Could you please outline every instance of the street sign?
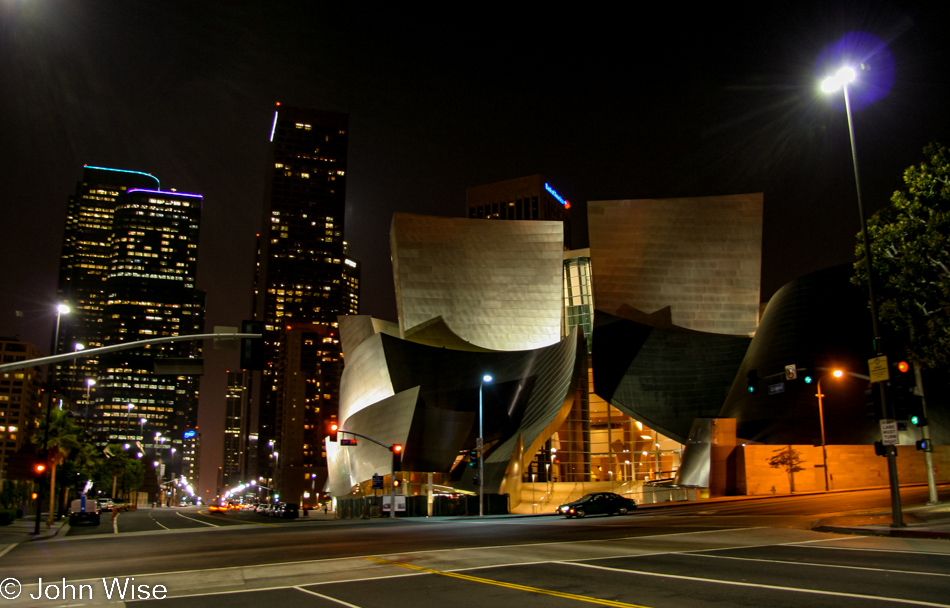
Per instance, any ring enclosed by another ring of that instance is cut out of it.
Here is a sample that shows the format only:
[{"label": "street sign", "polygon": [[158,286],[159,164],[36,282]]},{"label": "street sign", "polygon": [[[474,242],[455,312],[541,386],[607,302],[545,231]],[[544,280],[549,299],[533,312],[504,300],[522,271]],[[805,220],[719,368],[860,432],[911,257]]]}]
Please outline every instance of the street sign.
[{"label": "street sign", "polygon": [[793,380],[797,379],[797,364],[785,365],[785,374],[786,380]]},{"label": "street sign", "polygon": [[374,473],[372,477],[372,489],[383,489],[384,485],[383,484],[383,476]]},{"label": "street sign", "polygon": [[899,434],[897,421],[893,419],[880,419],[880,425],[883,445],[887,446],[899,444]]},{"label": "street sign", "polygon": [[[406,512],[406,499],[405,495],[396,495],[395,498],[396,503],[395,512]],[[389,512],[393,497],[389,495],[382,495],[382,512]]]},{"label": "street sign", "polygon": [[882,355],[868,360],[870,379],[872,383],[889,381],[890,380],[887,359],[887,357]]},{"label": "street sign", "polygon": [[785,389],[785,383],[779,383],[777,384],[773,384],[769,386],[769,394],[771,395],[783,393]]},{"label": "street sign", "polygon": [[340,440],[340,445],[345,446],[353,446],[358,445],[358,440],[356,439],[349,439],[345,438]]}]

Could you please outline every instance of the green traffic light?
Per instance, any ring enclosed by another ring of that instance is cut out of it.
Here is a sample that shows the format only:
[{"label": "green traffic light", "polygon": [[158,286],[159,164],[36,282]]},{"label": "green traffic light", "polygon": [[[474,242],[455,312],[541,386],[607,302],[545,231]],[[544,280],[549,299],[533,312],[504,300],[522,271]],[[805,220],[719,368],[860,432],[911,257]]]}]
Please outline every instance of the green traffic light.
[{"label": "green traffic light", "polygon": [[811,384],[813,380],[811,376],[807,375],[804,378],[804,382],[807,384]]}]

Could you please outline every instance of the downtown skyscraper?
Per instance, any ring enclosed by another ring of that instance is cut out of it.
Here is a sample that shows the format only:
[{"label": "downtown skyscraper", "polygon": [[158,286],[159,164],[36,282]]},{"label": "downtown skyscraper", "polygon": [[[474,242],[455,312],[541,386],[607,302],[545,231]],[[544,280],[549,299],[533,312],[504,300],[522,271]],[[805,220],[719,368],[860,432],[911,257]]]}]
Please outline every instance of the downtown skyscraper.
[{"label": "downtown skyscraper", "polygon": [[[62,303],[70,306],[70,313],[62,315],[57,351],[61,352],[167,337],[201,333],[204,323],[204,293],[196,288],[198,241],[202,196],[161,190],[158,179],[145,173],[87,166],[75,196],[69,198],[58,294]],[[150,345],[107,353],[95,358],[82,358],[56,365],[56,382],[76,404],[77,413],[100,443],[132,443],[172,476],[195,468],[191,453],[183,449],[186,434],[192,435],[197,423],[198,378],[173,371],[169,374],[160,370],[164,362],[200,359],[201,343],[185,341]]]},{"label": "downtown skyscraper", "polygon": [[[256,432],[251,432],[249,443],[251,476],[309,466],[321,462],[322,438],[319,433],[324,422],[335,417],[338,404],[338,380],[327,380],[339,374],[340,348],[337,327],[337,315],[358,313],[358,263],[346,256],[344,240],[345,201],[347,172],[348,118],[345,114],[276,105],[271,128],[266,187],[255,282],[254,319],[264,323],[265,367],[258,382],[255,412]],[[303,331],[305,343],[319,342],[320,357],[286,357],[300,350],[283,348],[290,331],[297,341]],[[312,390],[299,391],[284,385],[290,381],[309,383]],[[291,426],[308,433],[289,432]]]}]

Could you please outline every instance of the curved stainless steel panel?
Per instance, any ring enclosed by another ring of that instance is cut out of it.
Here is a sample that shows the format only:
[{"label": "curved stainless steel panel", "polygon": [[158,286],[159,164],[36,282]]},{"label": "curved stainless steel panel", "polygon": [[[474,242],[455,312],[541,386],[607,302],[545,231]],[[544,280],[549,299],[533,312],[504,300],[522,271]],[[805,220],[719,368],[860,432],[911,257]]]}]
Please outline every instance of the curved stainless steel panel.
[{"label": "curved stainless steel panel", "polygon": [[399,323],[402,332],[440,316],[448,327],[465,341],[493,350],[525,350],[553,344],[560,340],[562,308],[562,273],[563,223],[554,221],[521,221],[491,222],[477,219],[433,217],[396,213],[392,219],[391,246]]},{"label": "curved stainless steel panel", "polygon": [[595,300],[599,309],[624,318],[623,307],[631,307],[648,314],[670,306],[673,325],[706,332],[735,335],[750,335],[757,327],[760,292],[763,194],[753,194],[671,199],[592,201],[588,203],[589,236]]}]

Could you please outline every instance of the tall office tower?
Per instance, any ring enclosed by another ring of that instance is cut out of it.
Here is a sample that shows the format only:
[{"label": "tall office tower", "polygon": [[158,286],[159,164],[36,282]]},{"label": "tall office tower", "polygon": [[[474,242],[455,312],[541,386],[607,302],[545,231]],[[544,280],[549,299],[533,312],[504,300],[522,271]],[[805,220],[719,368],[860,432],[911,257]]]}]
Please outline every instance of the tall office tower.
[{"label": "tall office tower", "polygon": [[227,371],[224,436],[222,477],[221,482],[224,487],[236,486],[239,481],[244,478],[245,465],[246,439],[248,420],[248,371]]},{"label": "tall office tower", "polygon": [[545,180],[543,175],[533,175],[469,188],[466,191],[467,217],[475,219],[532,220],[552,220],[564,222],[564,247],[570,250],[571,242],[570,203],[565,199]]},{"label": "tall office tower", "polygon": [[[109,269],[113,253],[113,219],[119,195],[131,188],[160,188],[159,178],[143,172],[88,166],[83,169],[83,177],[76,187],[76,192],[68,201],[58,285],[58,297],[60,302],[69,306],[71,312],[61,315],[56,351],[60,353],[74,351],[77,347],[90,348],[103,346],[102,339],[103,312],[105,305],[103,284]],[[55,385],[66,394],[84,415],[91,410],[87,397],[95,395],[95,387],[86,382],[98,378],[98,358],[86,358],[54,364],[52,371]]]},{"label": "tall office tower", "polygon": [[[0,373],[0,483],[11,478],[9,464],[11,455],[19,451],[27,437],[27,430],[39,412],[40,394],[42,375],[38,368],[32,367]],[[38,349],[32,344],[13,338],[0,338],[0,363],[11,363],[40,357]]]},{"label": "tall office tower", "polygon": [[[159,180],[145,173],[86,167],[77,195],[70,200],[60,277],[60,294],[73,311],[62,317],[58,351],[72,350],[73,340],[88,346],[103,346],[162,337],[200,333],[204,323],[204,293],[195,288],[201,196],[153,189]],[[100,442],[136,442],[148,457],[165,465],[170,474],[179,475],[186,460],[182,449],[183,435],[197,420],[197,379],[171,367],[169,376],[154,370],[171,358],[200,359],[200,343],[180,342],[119,351],[59,366],[57,378],[73,393],[81,413],[85,413],[86,378],[96,379],[95,414],[91,429]]]},{"label": "tall office tower", "polygon": [[329,423],[336,422],[339,408],[339,392],[343,363],[339,331],[335,323],[292,323],[282,329],[277,361],[277,381],[276,402],[278,411],[275,450],[272,454],[278,472],[277,481],[281,494],[291,502],[306,503],[305,491],[314,487],[322,489],[327,477],[327,462],[324,440]]},{"label": "tall office tower", "polygon": [[[173,481],[179,481],[183,478],[193,486],[197,488],[199,481],[201,436],[197,426],[192,427],[186,427],[182,435],[180,474],[177,479],[172,479],[170,475],[165,475],[170,479],[164,483],[164,487],[169,488]],[[177,456],[175,451],[163,454],[163,462],[171,462],[171,473],[178,472]]]},{"label": "tall office tower", "polygon": [[340,314],[349,314],[354,315],[359,314],[360,270],[360,262],[348,255],[345,249],[344,254],[344,259],[342,283],[343,289],[343,305]]},{"label": "tall office tower", "polygon": [[[104,284],[103,344],[107,345],[145,339],[201,333],[204,323],[204,293],[195,288],[199,226],[202,199],[200,195],[131,188],[119,198],[113,221],[112,256]],[[201,347],[199,342],[183,341],[114,352],[101,356],[96,426],[98,432],[110,441],[138,441],[173,461],[172,472],[181,473],[181,463],[169,450],[181,451],[184,432],[197,424],[198,381],[196,376],[184,375],[173,368],[168,374],[156,367],[170,359],[200,359]]]},{"label": "tall office tower", "polygon": [[282,106],[277,104],[271,131],[266,189],[256,275],[254,317],[265,325],[265,367],[256,385],[256,434],[258,471],[248,473],[260,475],[269,464],[280,464],[271,455],[282,450],[278,427],[276,360],[280,345],[280,329],[289,323],[337,324],[337,315],[351,311],[349,303],[344,303],[345,285],[344,225],[348,118],[345,114]]}]

